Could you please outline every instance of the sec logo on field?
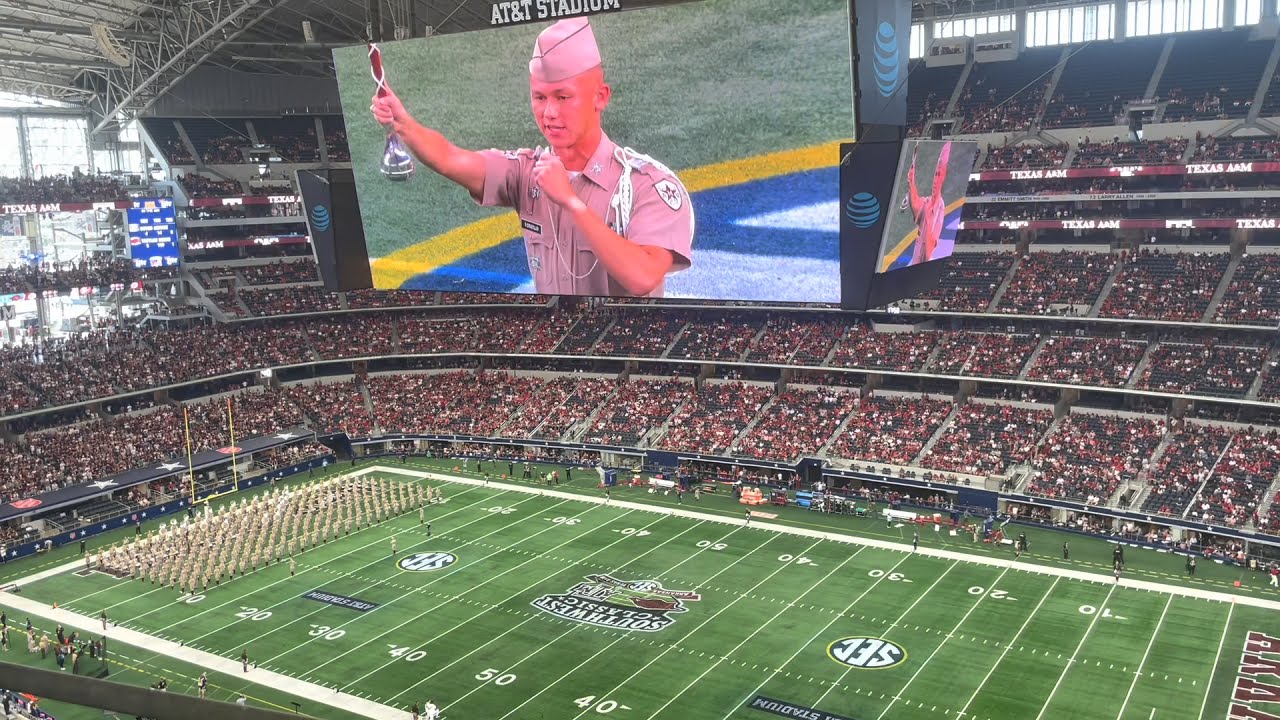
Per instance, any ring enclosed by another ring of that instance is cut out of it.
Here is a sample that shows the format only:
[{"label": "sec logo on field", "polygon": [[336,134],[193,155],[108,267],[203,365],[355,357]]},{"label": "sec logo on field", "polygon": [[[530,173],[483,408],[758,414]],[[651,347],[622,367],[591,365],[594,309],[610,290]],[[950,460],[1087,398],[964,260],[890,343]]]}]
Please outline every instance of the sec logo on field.
[{"label": "sec logo on field", "polygon": [[838,640],[830,644],[827,649],[828,656],[837,662],[856,668],[878,670],[896,666],[904,662],[907,657],[907,651],[895,643],[881,638],[865,637],[851,637]]},{"label": "sec logo on field", "polygon": [[401,559],[398,564],[399,569],[410,571],[435,571],[443,569],[451,565],[457,561],[457,556],[451,553],[443,552],[429,552],[412,554]]}]

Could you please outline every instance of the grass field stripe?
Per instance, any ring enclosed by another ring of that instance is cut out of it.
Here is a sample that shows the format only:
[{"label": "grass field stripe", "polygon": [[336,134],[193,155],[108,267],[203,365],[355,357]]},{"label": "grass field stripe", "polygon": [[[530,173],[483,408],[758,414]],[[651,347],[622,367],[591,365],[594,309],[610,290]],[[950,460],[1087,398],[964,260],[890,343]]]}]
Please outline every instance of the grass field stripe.
[{"label": "grass field stripe", "polygon": [[[173,591],[172,585],[158,585],[149,591],[138,594],[125,600],[106,606],[104,610],[110,610],[126,603],[133,602],[145,597],[154,592]],[[113,587],[103,588],[98,591],[92,592],[80,597],[76,598],[76,605],[83,606],[83,601],[94,596],[98,593],[112,591],[120,586],[118,585],[113,585]],[[440,515],[440,518],[448,518],[448,516],[460,511],[468,509],[468,507],[473,507],[486,500],[492,500],[492,498],[480,498],[482,499],[471,503],[471,505],[464,506],[457,510],[453,510],[445,513],[444,515]],[[149,611],[145,612],[141,615],[135,616],[137,617],[133,619],[142,618],[142,615],[149,615],[157,610],[159,610],[175,605],[181,601],[175,601],[159,607],[155,607]],[[381,524],[377,525],[370,524],[363,528],[357,529],[353,536],[357,534],[363,533],[376,527],[381,527]],[[382,541],[375,541],[357,548],[350,552],[355,552],[371,546]],[[477,488],[468,488],[467,491],[459,492],[455,497],[459,497]],[[398,516],[404,516],[408,515],[408,511],[407,511]],[[340,557],[346,557],[346,555],[340,555],[333,560],[337,560]],[[164,628],[162,628],[156,632],[164,632]],[[227,580],[228,584],[232,581],[233,578]],[[306,573],[307,569],[303,568],[303,573]],[[313,546],[310,550],[316,550]],[[241,575],[241,579],[244,579],[243,575]],[[262,568],[266,568],[265,564]],[[128,580],[130,578],[123,578]],[[388,518],[389,520],[393,518]]]},{"label": "grass field stripe", "polygon": [[[610,519],[600,526],[594,527],[528,559],[513,567],[465,589],[464,591],[444,600],[435,606],[366,642],[352,649],[356,649],[395,632],[406,625],[419,620],[450,601],[458,599],[502,576],[541,558],[565,545],[598,532],[607,525],[630,515],[632,511],[628,511],[619,516]],[[497,607],[508,602],[538,585],[574,566],[561,567],[514,593],[498,603],[487,606],[479,612],[467,619],[443,631],[420,645],[424,647],[460,628]],[[397,661],[395,657],[377,668],[342,686],[350,687]],[[631,536],[621,535],[618,539],[593,551],[579,560],[583,561],[607,549],[620,542],[627,540]],[[553,524],[511,545],[521,544],[531,538],[560,526]],[[645,530],[666,518],[660,517],[644,526]],[[496,552],[505,552],[508,548]]]},{"label": "grass field stripe", "polygon": [[[949,632],[911,676],[903,687],[891,697],[891,701],[877,717],[876,720],[882,720],[889,711],[916,679],[933,658],[971,615],[991,593],[984,592]],[[987,585],[993,589],[1013,566],[1009,566]]]},{"label": "grass field stripe", "polygon": [[859,553],[853,553],[782,608],[729,651],[723,654],[697,677],[678,692],[672,696],[661,706],[649,716],[647,720],[652,720],[669,706],[726,660],[758,635],[760,631],[768,627],[782,615],[792,608],[797,601],[806,596],[828,579],[846,566]]},{"label": "grass field stripe", "polygon": [[1120,720],[1123,716],[1128,703],[1137,684],[1142,675],[1142,671],[1150,654],[1152,648],[1172,602],[1173,596],[1170,595],[1162,612],[1138,667],[1133,680],[1117,715],[1117,720]]},{"label": "grass field stripe", "polygon": [[[782,673],[789,664],[833,625],[847,616],[854,607],[912,555],[906,554],[886,572],[869,585],[852,601],[846,606],[842,612],[836,615],[824,626],[816,632],[789,657],[775,669],[747,695],[743,702],[736,704],[721,720],[726,720],[738,711],[743,703],[748,701],[753,697],[768,683]],[[861,553],[866,547],[860,547],[854,555]]]},{"label": "grass field stripe", "polygon": [[1085,633],[1081,638],[1045,702],[1035,720],[1041,720],[1065,678],[1074,664],[1078,655],[1098,621],[1102,616],[1101,608],[1105,608],[1119,583],[1112,585],[1106,596],[1097,606],[1100,610],[1094,613]]},{"label": "grass field stripe", "polygon": [[[263,586],[256,587],[249,592],[239,595],[234,598],[208,608],[176,622],[157,629],[155,632],[162,632],[218,609],[238,602],[245,598],[294,579],[296,576],[288,576]],[[326,563],[343,558],[385,541],[385,537],[377,541],[367,544],[326,561]],[[338,577],[339,580],[376,565],[386,558],[380,555],[377,561],[363,565]],[[496,496],[481,498],[476,502],[440,516],[442,518],[471,508],[478,504],[493,500]],[[238,620],[227,624],[216,630],[191,638],[191,641],[197,641],[240,622]],[[293,597],[289,597],[277,603],[261,608],[263,610],[270,610],[293,599]],[[465,527],[490,517],[489,515],[482,515],[458,527]],[[317,569],[321,566],[311,566],[304,569],[301,574]],[[135,622],[138,618],[167,606],[161,607],[134,617]],[[429,542],[425,540],[409,547],[406,551]],[[503,528],[499,528],[479,537],[484,538]],[[516,506],[533,498],[527,498],[516,503]],[[271,634],[273,630],[265,632],[263,636]],[[174,606],[182,601],[175,601]],[[464,546],[469,543],[463,543]]]},{"label": "grass field stripe", "polygon": [[[599,695],[599,697],[608,697],[626,685],[659,660],[694,634],[714,620],[749,594],[784,570],[792,566],[791,562],[780,563],[779,567],[755,584],[744,593],[740,594],[673,643],[607,692]],[[766,544],[779,536],[778,534],[771,534],[768,540],[741,558],[714,575],[701,585],[707,584],[721,573],[757,551]],[[822,541],[816,541],[798,553],[792,553],[797,557],[808,553]],[[586,708],[573,718],[577,720],[592,709]]]},{"label": "grass field stripe", "polygon": [[[720,614],[740,600],[740,596],[724,606],[710,617],[672,643],[668,648],[613,689],[599,697],[606,697],[615,692],[651,664],[684,641]],[[562,675],[525,700],[519,705],[507,712],[500,720],[504,719],[585,665],[596,656],[630,636],[631,632],[625,632],[599,651]],[[751,556],[779,536],[772,533],[765,541],[731,563],[722,568],[702,582],[697,587],[705,586],[717,577]],[[786,568],[788,564],[784,564],[760,582],[757,587],[782,569]],[[590,708],[581,713],[586,713]]]},{"label": "grass field stripe", "polygon": [[1203,718],[1212,686],[1213,679],[1218,665],[1229,629],[1233,612],[1236,605],[1232,603],[1229,608],[1227,617],[1220,640],[1211,668],[1210,676],[1205,688],[1205,695],[1203,699],[1198,718]]},{"label": "grass field stripe", "polygon": [[[490,249],[521,235],[517,213],[505,212],[445,232],[435,237],[422,240],[371,262],[374,285],[380,288],[397,288],[412,277],[455,263],[471,255]],[[839,159],[839,142],[834,142],[768,153],[679,171],[680,180],[689,194],[800,172],[835,166]]]},{"label": "grass field stripe", "polygon": [[1056,576],[1048,590],[1044,593],[1032,612],[1024,621],[1013,637],[1006,646],[999,657],[962,708],[957,714],[957,720],[962,720],[967,713],[968,708],[976,698],[1005,657],[1014,646],[1020,636],[1041,608],[1046,600],[1053,592],[1062,578]]},{"label": "grass field stripe", "polygon": [[[415,589],[386,602],[341,624],[332,626],[334,630],[344,628],[354,622],[390,605],[395,602],[414,595],[422,590],[450,577],[451,573],[439,575]],[[438,603],[428,610],[412,619],[395,627],[390,631],[383,632],[372,639],[355,646],[306,672],[310,674],[339,658],[367,645],[375,640],[393,632],[409,622],[416,620],[442,606],[451,600],[447,599]],[[498,554],[509,551],[513,547],[529,539],[526,537],[494,551],[482,557],[459,566],[460,569],[472,567]],[[458,547],[464,547],[492,534],[519,525],[532,520],[534,516],[529,516],[462,544]],[[537,556],[514,567],[488,578],[482,582],[469,588],[466,592],[470,591],[482,586],[541,556]],[[274,632],[306,619],[327,609],[323,606],[272,630]],[[275,659],[288,654],[319,639],[317,635],[273,657]],[[393,578],[389,577],[361,589],[356,593],[361,593],[390,581]],[[528,537],[534,537],[558,526],[553,525]],[[595,508],[589,508],[589,509],[572,517],[578,518]],[[549,511],[563,504],[563,502],[554,505],[546,510]],[[581,537],[590,534],[590,530],[577,537]],[[350,687],[353,683],[345,683],[342,687]],[[450,598],[455,599],[466,593],[465,592]],[[378,562],[385,562],[385,557]]]},{"label": "grass field stripe", "polygon": [[[900,625],[902,621],[924,598],[930,594],[933,590],[961,561],[957,560],[947,567],[947,569],[936,578],[933,583],[904,610],[894,622],[888,625],[880,635],[883,638],[887,638],[894,628]],[[849,666],[841,673],[836,682],[829,686],[814,703],[814,707],[818,707],[837,686],[843,685],[847,676],[853,670],[853,666]]]},{"label": "grass field stripe", "polygon": [[[495,637],[480,645],[421,679],[413,685],[391,697],[388,701],[393,701],[413,691],[420,685],[463,660],[504,637],[529,622],[540,617],[534,614]],[[627,562],[615,569],[620,570],[695,529],[702,527],[705,521],[700,521],[644,552],[631,558]],[[691,555],[663,573],[669,573],[676,567],[688,560]],[[735,530],[721,537],[717,542],[722,541],[731,535]],[[550,646],[553,641],[541,647],[540,651]],[[706,550],[705,546],[699,549],[694,555]],[[509,672],[511,668],[507,668],[504,672]]]}]

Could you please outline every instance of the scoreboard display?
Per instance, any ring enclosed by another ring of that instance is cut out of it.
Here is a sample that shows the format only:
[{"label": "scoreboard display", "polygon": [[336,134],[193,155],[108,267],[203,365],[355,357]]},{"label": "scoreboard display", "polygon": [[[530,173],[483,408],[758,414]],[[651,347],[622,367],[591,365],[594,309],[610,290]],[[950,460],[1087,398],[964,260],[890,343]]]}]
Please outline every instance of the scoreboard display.
[{"label": "scoreboard display", "polygon": [[170,198],[135,200],[126,211],[130,255],[135,268],[150,268],[174,266],[179,265],[179,249],[174,205]]}]

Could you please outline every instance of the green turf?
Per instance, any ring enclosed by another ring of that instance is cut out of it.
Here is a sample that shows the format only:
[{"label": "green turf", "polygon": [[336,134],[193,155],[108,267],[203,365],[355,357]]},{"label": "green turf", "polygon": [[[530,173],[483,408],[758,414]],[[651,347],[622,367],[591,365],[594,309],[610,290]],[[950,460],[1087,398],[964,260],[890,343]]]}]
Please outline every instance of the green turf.
[{"label": "green turf", "polygon": [[[262,666],[310,681],[335,685],[399,708],[431,698],[446,708],[446,718],[573,718],[580,717],[765,719],[771,715],[742,706],[758,694],[854,718],[1021,718],[1171,718],[1223,716],[1247,630],[1280,632],[1274,612],[1117,586],[1103,576],[1093,583],[1028,572],[1019,562],[999,567],[801,537],[779,532],[485,487],[447,485],[448,503],[431,508],[434,536],[429,538],[413,513],[301,554],[297,578],[279,564],[224,584],[196,603],[180,602],[173,591],[99,575],[60,575],[25,586],[23,595],[94,616],[103,606],[126,626],[233,658],[245,647]],[[697,593],[663,630],[626,632],[553,617],[530,604],[545,595],[562,594],[596,572]],[[854,635],[888,639],[909,653],[901,664],[881,670],[857,669],[828,657],[829,644]],[[401,556],[425,550],[456,553],[459,561],[438,572],[402,572],[389,555],[388,536],[398,535]],[[315,587],[381,604],[364,614],[300,598]],[[780,518],[798,522],[828,520],[868,534],[879,524],[797,511]],[[1089,552],[1104,555],[1106,545],[1081,545],[1075,568],[1090,568]],[[698,510],[738,510],[723,498],[705,498]],[[578,478],[583,493],[598,497],[589,475]],[[615,499],[654,498],[646,493],[617,490]],[[1141,561],[1170,560],[1153,552]],[[318,716],[343,717],[319,707]],[[925,533],[927,546],[943,544]]]},{"label": "green turf", "polygon": [[[853,137],[852,91],[847,4],[836,0],[708,0],[655,9],[598,16],[592,20],[614,93],[602,123],[613,141],[651,155],[676,171],[722,161]],[[528,96],[528,64],[536,36],[543,24],[382,44],[386,78],[414,117],[465,149],[514,149],[546,144],[532,120]],[[378,170],[386,135],[367,109],[375,89],[365,47],[335,50],[336,69],[371,257],[377,257],[494,213],[476,206],[463,190],[421,168],[409,181],[389,183]]]}]

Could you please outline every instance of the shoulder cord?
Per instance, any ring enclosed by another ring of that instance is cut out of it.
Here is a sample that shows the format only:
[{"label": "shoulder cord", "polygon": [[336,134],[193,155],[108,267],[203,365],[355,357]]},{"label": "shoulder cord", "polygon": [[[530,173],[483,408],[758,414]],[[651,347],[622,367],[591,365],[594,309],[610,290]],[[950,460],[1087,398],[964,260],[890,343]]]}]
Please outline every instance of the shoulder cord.
[{"label": "shoulder cord", "polygon": [[[622,165],[622,170],[609,207],[614,211],[618,234],[625,237],[630,221],[634,192],[631,178],[632,166],[630,161],[639,155],[631,148],[615,147],[613,155]],[[587,278],[599,265],[598,255],[590,268],[582,276],[574,273],[571,264],[564,258],[560,245],[558,231],[553,213],[548,213],[558,260],[564,270],[575,280]]]}]

